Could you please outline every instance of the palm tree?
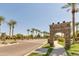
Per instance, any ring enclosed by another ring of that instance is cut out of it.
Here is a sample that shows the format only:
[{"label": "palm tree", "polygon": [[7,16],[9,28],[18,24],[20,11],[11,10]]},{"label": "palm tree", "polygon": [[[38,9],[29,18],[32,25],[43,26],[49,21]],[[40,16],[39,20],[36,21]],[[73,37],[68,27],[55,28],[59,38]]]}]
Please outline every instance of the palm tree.
[{"label": "palm tree", "polygon": [[31,33],[32,31],[33,38],[34,36],[35,28],[32,28]]},{"label": "palm tree", "polygon": [[48,36],[50,34],[48,32],[44,31],[43,32],[43,36]]},{"label": "palm tree", "polygon": [[14,28],[16,24],[16,21],[13,20],[12,23],[12,37],[14,34]]},{"label": "palm tree", "polygon": [[41,30],[40,32],[41,38],[43,33]]},{"label": "palm tree", "polygon": [[4,20],[4,17],[2,16],[0,16],[0,35],[1,33],[1,25]]},{"label": "palm tree", "polygon": [[35,29],[36,35],[37,37],[39,30],[38,29]]},{"label": "palm tree", "polygon": [[38,29],[37,30],[37,31],[39,35],[41,31]]},{"label": "palm tree", "polygon": [[31,31],[31,36],[33,40],[33,31],[31,29],[30,33]]},{"label": "palm tree", "polygon": [[9,36],[11,36],[11,22],[8,22],[9,28]]},{"label": "palm tree", "polygon": [[8,24],[10,28],[9,35],[12,35],[13,37],[14,32],[14,28],[16,24],[16,21],[15,21],[11,19],[8,23]]},{"label": "palm tree", "polygon": [[[65,8],[71,7],[72,16],[72,20],[73,32],[73,43],[75,43],[75,13],[78,12],[78,9],[76,9],[76,3],[69,3],[64,6],[62,7]],[[66,10],[69,11],[71,9]]]},{"label": "palm tree", "polygon": [[27,29],[28,34],[29,36],[30,29]]},{"label": "palm tree", "polygon": [[45,31],[43,31],[43,36],[45,36],[47,32]]}]

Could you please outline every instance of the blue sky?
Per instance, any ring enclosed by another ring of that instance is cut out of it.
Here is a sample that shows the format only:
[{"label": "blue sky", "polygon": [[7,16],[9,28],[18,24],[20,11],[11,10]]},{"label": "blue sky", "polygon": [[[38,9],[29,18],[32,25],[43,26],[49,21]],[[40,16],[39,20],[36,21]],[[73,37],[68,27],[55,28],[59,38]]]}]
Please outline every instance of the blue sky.
[{"label": "blue sky", "polygon": [[[27,34],[27,29],[31,28],[35,28],[39,29],[43,31],[49,31],[49,25],[53,22],[57,23],[59,20],[61,22],[65,20],[66,21],[71,21],[71,13],[66,11],[68,10],[66,9],[62,9],[61,7],[66,4],[63,4],[59,3],[61,4],[51,3],[42,3],[44,4],[40,3],[39,4],[37,3],[38,4],[34,3],[25,3],[19,4],[21,3],[13,4],[15,3],[10,4],[12,3],[8,4],[1,4],[0,2],[0,16],[4,16],[5,17],[5,21],[10,21],[8,20],[13,19],[17,21],[17,23],[15,27],[15,35],[16,33]],[[1,31],[4,32],[8,33],[9,29],[8,25],[5,23],[3,23],[1,27]],[[78,21],[79,17],[78,18],[79,14],[77,12],[76,21]]]}]

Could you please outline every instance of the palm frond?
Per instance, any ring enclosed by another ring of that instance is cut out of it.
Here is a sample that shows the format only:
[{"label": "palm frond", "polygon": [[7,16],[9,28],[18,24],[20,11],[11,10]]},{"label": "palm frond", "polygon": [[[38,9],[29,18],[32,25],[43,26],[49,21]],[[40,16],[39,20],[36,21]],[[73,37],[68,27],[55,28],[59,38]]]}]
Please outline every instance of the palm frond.
[{"label": "palm frond", "polygon": [[71,3],[66,3],[71,6],[73,4]]},{"label": "palm frond", "polygon": [[65,5],[61,8],[67,8],[71,6],[71,3],[69,3]]}]

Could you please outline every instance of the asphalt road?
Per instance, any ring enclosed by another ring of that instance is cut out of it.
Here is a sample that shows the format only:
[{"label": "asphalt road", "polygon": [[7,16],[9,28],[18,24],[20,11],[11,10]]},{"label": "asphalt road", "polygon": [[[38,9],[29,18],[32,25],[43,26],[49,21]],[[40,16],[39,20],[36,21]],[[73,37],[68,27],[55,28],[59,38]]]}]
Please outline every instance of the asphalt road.
[{"label": "asphalt road", "polygon": [[21,41],[23,40],[18,41],[19,43],[20,44],[16,44],[7,46],[0,47],[0,56],[24,56],[24,55],[29,53],[33,50],[39,47],[43,44],[45,43],[43,42],[47,41],[42,39],[40,40],[25,40]]}]

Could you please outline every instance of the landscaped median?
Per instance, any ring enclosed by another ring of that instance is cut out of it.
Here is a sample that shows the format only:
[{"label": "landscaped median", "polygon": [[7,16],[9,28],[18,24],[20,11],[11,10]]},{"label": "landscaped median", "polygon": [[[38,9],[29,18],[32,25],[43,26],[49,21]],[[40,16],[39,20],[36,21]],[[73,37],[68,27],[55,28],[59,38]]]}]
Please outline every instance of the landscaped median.
[{"label": "landscaped median", "polygon": [[53,49],[52,46],[51,48],[49,44],[44,44],[46,45],[42,46],[43,47],[36,50],[32,53],[28,56],[49,56]]},{"label": "landscaped median", "polygon": [[72,44],[70,49],[68,51],[67,49],[67,54],[70,56],[79,56],[79,44],[75,43],[77,44]]},{"label": "landscaped median", "polygon": [[14,40],[9,40],[1,41],[0,39],[0,47],[5,46],[13,45],[16,44],[20,44],[18,43]]}]

